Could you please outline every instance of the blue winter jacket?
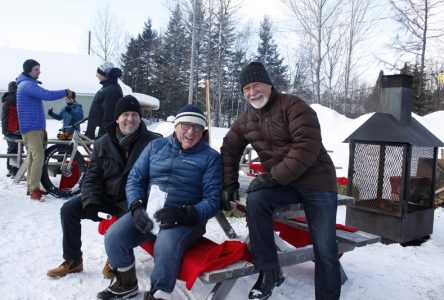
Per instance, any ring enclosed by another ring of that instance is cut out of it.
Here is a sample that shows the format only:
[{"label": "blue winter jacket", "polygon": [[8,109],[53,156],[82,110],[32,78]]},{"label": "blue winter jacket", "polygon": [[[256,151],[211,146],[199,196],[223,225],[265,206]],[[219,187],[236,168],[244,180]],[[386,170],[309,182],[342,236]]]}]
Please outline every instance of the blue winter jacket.
[{"label": "blue winter jacket", "polygon": [[[59,114],[53,113],[48,114],[55,119],[58,120],[62,120],[63,118],[63,127],[71,126],[72,125],[82,120],[84,117],[82,106],[82,105],[76,102],[75,102],[70,105],[68,105],[61,109],[60,113]],[[67,128],[63,129],[65,130],[69,133],[73,133],[75,129],[71,128]],[[66,111],[67,107],[71,108],[71,110],[70,111]]]},{"label": "blue winter jacket", "polygon": [[151,185],[158,185],[161,191],[168,193],[164,207],[179,207],[185,205],[193,205],[197,210],[200,220],[204,221],[214,216],[219,210],[223,178],[221,158],[219,153],[210,147],[207,141],[203,140],[192,148],[183,151],[180,144],[174,134],[164,138],[160,138],[153,141],[145,148],[134,165],[129,175],[126,188],[128,207],[136,200],[141,199],[146,203]]},{"label": "blue winter jacket", "polygon": [[60,99],[66,96],[66,90],[61,90],[53,91],[47,90],[39,86],[40,82],[22,73],[17,79],[18,88],[17,91],[17,108],[20,130],[22,134],[34,130],[45,130],[46,126],[44,107],[42,101],[47,101]]}]

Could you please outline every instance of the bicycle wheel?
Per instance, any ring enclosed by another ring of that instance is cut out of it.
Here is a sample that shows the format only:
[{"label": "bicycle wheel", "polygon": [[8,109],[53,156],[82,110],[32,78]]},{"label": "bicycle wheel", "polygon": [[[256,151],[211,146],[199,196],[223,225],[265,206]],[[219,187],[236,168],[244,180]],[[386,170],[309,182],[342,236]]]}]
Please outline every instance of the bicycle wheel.
[{"label": "bicycle wheel", "polygon": [[82,181],[87,168],[83,156],[77,151],[74,157],[71,157],[72,147],[71,145],[61,144],[56,144],[46,149],[42,175],[41,182],[44,188],[52,195],[59,198],[64,198],[71,197],[80,193]]}]

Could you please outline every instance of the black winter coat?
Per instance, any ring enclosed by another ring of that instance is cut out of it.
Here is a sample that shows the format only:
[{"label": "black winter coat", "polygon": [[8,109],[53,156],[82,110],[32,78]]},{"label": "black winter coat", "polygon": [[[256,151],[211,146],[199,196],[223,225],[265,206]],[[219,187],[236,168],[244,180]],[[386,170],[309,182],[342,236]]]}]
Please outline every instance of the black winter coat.
[{"label": "black winter coat", "polygon": [[91,107],[89,112],[87,128],[85,133],[89,138],[94,138],[96,127],[100,127],[98,135],[99,137],[106,133],[106,127],[115,120],[115,107],[118,100],[124,96],[122,90],[118,82],[118,77],[122,76],[121,70],[117,68],[113,68],[107,75],[107,79],[101,82],[103,86],[96,94],[92,102]]},{"label": "black winter coat", "polygon": [[83,209],[90,204],[94,204],[99,206],[100,210],[110,213],[118,213],[119,210],[127,211],[127,206],[125,190],[128,175],[133,165],[143,150],[149,142],[162,136],[158,134],[147,130],[145,125],[142,121],[133,142],[130,146],[128,153],[124,153],[124,151],[119,145],[115,132],[115,125],[108,126],[106,134],[94,142],[93,152],[87,172],[84,179],[81,191],[81,197]]}]

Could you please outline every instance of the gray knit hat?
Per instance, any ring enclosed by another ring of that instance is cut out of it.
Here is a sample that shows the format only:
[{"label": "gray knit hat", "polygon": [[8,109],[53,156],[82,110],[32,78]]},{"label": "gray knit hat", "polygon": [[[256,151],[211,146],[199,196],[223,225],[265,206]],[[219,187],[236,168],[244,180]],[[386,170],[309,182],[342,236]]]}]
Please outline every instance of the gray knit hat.
[{"label": "gray knit hat", "polygon": [[239,81],[241,90],[242,91],[244,86],[249,83],[254,82],[260,82],[268,84],[273,85],[273,84],[267,71],[262,63],[258,62],[255,61],[250,63],[244,67],[240,73],[239,77]]},{"label": "gray knit hat", "polygon": [[108,73],[114,68],[114,64],[113,63],[109,61],[104,61],[97,69],[97,73],[101,74],[103,76],[107,77]]}]

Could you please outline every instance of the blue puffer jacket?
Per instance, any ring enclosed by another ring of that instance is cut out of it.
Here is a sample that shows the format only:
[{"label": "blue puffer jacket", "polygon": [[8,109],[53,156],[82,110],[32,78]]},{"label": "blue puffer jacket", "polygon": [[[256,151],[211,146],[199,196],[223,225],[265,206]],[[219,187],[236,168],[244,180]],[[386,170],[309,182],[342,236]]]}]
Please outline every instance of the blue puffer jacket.
[{"label": "blue puffer jacket", "polygon": [[[72,125],[82,120],[84,117],[82,106],[82,105],[76,102],[75,102],[70,105],[68,105],[61,109],[60,113],[58,114],[57,114],[53,112],[49,114],[51,117],[57,120],[62,120],[63,118],[63,127],[71,126]],[[73,128],[65,128],[66,132],[71,133],[75,132]],[[66,110],[68,106],[71,110],[67,111]]]},{"label": "blue puffer jacket", "polygon": [[34,130],[45,130],[46,124],[44,108],[42,100],[47,101],[60,99],[66,96],[66,90],[49,91],[39,86],[40,82],[22,73],[17,79],[18,88],[17,91],[17,108],[20,130],[22,134]]},{"label": "blue puffer jacket", "polygon": [[209,146],[208,142],[202,141],[190,149],[183,150],[174,135],[154,140],[146,147],[134,165],[128,178],[126,189],[128,208],[135,200],[142,199],[146,204],[151,185],[158,185],[160,189],[168,194],[164,207],[179,207],[185,205],[194,205],[201,220],[206,220],[214,216],[219,211],[223,179],[222,166],[220,154]]}]

